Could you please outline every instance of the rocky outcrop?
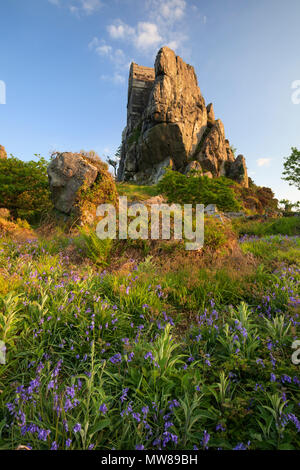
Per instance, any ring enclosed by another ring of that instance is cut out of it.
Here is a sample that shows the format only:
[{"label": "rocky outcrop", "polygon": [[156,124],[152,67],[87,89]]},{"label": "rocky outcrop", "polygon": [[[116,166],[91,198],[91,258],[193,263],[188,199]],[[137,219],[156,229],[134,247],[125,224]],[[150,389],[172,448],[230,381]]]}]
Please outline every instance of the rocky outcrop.
[{"label": "rocky outcrop", "polygon": [[112,177],[107,170],[107,165],[97,158],[91,158],[82,153],[74,153],[66,152],[64,153],[57,153],[50,163],[47,169],[51,194],[55,208],[61,213],[67,216],[77,219],[79,223],[92,223],[96,216],[96,210],[98,205],[105,202],[115,202],[116,198],[116,188]]},{"label": "rocky outcrop", "polygon": [[0,159],[5,159],[7,158],[7,154],[5,149],[1,144],[0,147]]},{"label": "rocky outcrop", "polygon": [[243,186],[248,188],[248,177],[246,163],[245,159],[243,155],[239,155],[231,164],[229,168],[230,179],[231,178],[239,183]]},{"label": "rocky outcrop", "polygon": [[225,143],[225,136],[224,127],[222,121],[217,120],[209,130],[209,127],[206,136],[200,146],[200,151],[195,156],[195,160],[199,161],[204,171],[210,171],[214,177],[224,176],[226,172],[225,162],[227,162],[227,153]]},{"label": "rocky outcrop", "polygon": [[[167,166],[166,162],[171,161],[173,169],[188,174],[191,162],[198,162],[203,172],[207,172],[214,177],[223,175],[234,179],[241,161],[234,165],[235,158],[225,137],[224,126],[220,120],[216,121],[212,103],[206,107],[204,99],[198,86],[196,74],[193,67],[187,64],[168,47],[163,47],[157,54],[154,69],[147,68],[132,64],[130,69],[127,114],[127,125],[122,136],[122,149],[118,175],[118,181],[131,181],[147,184],[156,183],[162,177]],[[247,171],[245,165],[244,170],[245,175],[241,184],[246,184]]]},{"label": "rocky outcrop", "polygon": [[213,107],[213,105],[211,102],[207,107],[207,117],[209,122],[214,122],[215,120],[215,115]]}]

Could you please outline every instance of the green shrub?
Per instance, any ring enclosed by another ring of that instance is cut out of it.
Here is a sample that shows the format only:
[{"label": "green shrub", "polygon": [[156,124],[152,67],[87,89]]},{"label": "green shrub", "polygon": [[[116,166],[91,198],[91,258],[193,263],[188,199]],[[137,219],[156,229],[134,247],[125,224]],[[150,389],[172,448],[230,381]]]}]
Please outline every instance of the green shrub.
[{"label": "green shrub", "polygon": [[216,250],[221,247],[225,245],[228,239],[224,225],[219,221],[215,219],[211,218],[206,218],[204,228],[204,243],[205,247],[208,247],[214,250]]},{"label": "green shrub", "polygon": [[167,197],[169,202],[174,202],[183,204],[187,203],[194,204],[202,204],[206,205],[211,204],[216,204],[219,210],[230,211],[236,211],[240,209],[240,205],[231,187],[232,181],[224,177],[210,179],[206,176],[202,177],[196,177],[190,178],[177,172],[170,170],[168,170],[158,185],[158,189]]},{"label": "green shrub", "polygon": [[233,188],[236,196],[243,206],[244,210],[250,210],[254,209],[258,213],[263,213],[266,211],[276,211],[278,207],[278,201],[275,197],[273,192],[270,188],[266,187],[262,187],[255,185],[251,178],[249,178],[249,186],[250,187],[246,188],[236,183],[233,184]]},{"label": "green shrub", "polygon": [[30,222],[34,222],[38,220],[43,213],[52,207],[47,174],[47,166],[48,162],[43,158],[39,156],[37,161],[32,161],[25,162],[12,156],[8,158],[0,160],[0,206],[9,209],[13,216],[28,220]]}]

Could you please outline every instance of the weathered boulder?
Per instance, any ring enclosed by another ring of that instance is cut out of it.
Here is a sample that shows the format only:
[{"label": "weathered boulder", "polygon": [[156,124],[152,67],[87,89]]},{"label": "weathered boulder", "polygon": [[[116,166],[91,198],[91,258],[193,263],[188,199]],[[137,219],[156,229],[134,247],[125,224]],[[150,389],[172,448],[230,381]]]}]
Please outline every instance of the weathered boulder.
[{"label": "weathered boulder", "polygon": [[241,184],[243,186],[247,188],[249,187],[247,170],[246,163],[245,159],[243,155],[239,155],[232,163],[231,161],[227,171],[227,176]]},{"label": "weathered boulder", "polygon": [[198,161],[203,172],[210,173],[213,177],[226,176],[234,179],[236,175],[241,184],[247,185],[246,176],[240,178],[238,169],[242,167],[239,160],[234,166],[235,158],[230,146],[229,141],[225,139],[225,133],[222,121],[216,120],[212,103],[206,107],[204,99],[198,86],[197,79],[194,69],[191,65],[187,64],[168,47],[163,47],[158,52],[153,69],[132,64],[130,70],[128,93],[127,118],[127,125],[122,134],[122,144],[121,157],[118,173],[118,181],[133,181],[146,184],[156,183],[160,177],[160,164],[164,169],[166,161],[172,160],[174,170],[187,174],[190,170],[189,166],[191,161]]},{"label": "weathered boulder", "polygon": [[7,154],[5,149],[4,146],[0,145],[0,159],[5,159],[7,158]]},{"label": "weathered boulder", "polygon": [[79,223],[92,223],[96,216],[96,210],[98,205],[105,202],[115,202],[116,198],[116,188],[112,177],[107,170],[107,165],[97,158],[90,158],[86,154],[65,152],[66,153],[57,153],[55,157],[51,161],[47,169],[51,194],[54,205],[57,210],[67,216],[77,219]]},{"label": "weathered boulder", "polygon": [[188,176],[199,175],[203,175],[203,171],[200,163],[199,162],[194,160],[195,161],[190,162],[185,169],[185,175]]},{"label": "weathered boulder", "polygon": [[213,215],[217,213],[218,213],[218,209],[216,204],[210,204],[206,206],[204,210],[204,213],[208,215]]}]

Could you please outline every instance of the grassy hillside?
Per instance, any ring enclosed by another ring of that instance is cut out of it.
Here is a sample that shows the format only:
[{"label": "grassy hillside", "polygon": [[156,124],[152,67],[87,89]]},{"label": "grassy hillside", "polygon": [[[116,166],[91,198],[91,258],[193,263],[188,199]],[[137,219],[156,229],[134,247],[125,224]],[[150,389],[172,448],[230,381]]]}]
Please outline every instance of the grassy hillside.
[{"label": "grassy hillside", "polygon": [[[258,225],[237,222],[233,229],[208,220],[206,243],[202,252],[187,253],[180,242],[156,241],[115,242],[107,246],[95,243],[88,232],[70,236],[57,230],[45,236],[29,230],[23,240],[10,225],[10,231],[3,229],[0,244],[0,337],[7,347],[6,365],[0,365],[0,449],[14,449],[21,445],[36,449],[299,449],[299,367],[292,363],[292,342],[299,337],[299,241],[293,223],[280,219],[281,234],[277,223],[259,224],[262,239],[257,236]],[[120,185],[133,198],[146,198],[153,195],[145,188],[130,188]],[[234,231],[244,235],[238,244]]]}]

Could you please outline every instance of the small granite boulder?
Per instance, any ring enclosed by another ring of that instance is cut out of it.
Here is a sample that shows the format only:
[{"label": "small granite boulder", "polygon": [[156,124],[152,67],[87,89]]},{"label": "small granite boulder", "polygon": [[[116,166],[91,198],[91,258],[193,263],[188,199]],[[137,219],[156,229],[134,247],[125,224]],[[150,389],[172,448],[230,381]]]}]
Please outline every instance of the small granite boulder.
[{"label": "small granite boulder", "polygon": [[112,176],[107,170],[107,165],[98,158],[92,158],[83,153],[74,153],[67,152],[63,153],[56,153],[49,165],[47,170],[52,198],[55,207],[58,211],[67,216],[71,216],[76,219],[81,223],[92,223],[96,216],[96,209],[99,204],[109,202],[115,203],[117,194],[115,184]]},{"label": "small granite boulder", "polygon": [[200,163],[199,162],[194,160],[188,164],[185,170],[185,175],[188,176],[202,176],[203,174],[202,168]]}]

